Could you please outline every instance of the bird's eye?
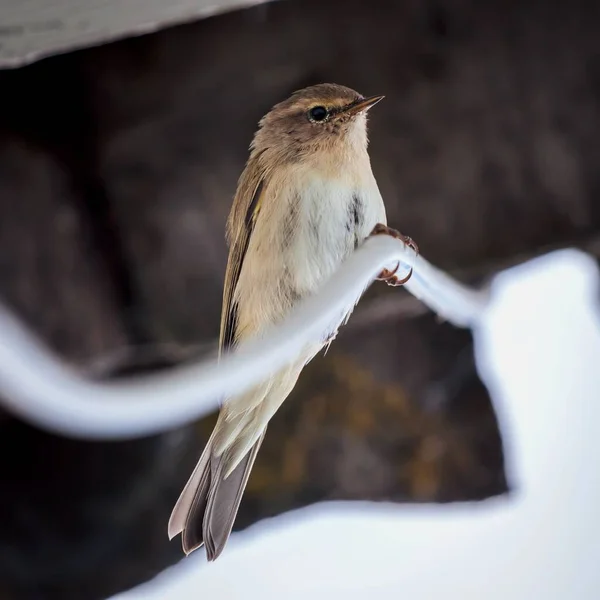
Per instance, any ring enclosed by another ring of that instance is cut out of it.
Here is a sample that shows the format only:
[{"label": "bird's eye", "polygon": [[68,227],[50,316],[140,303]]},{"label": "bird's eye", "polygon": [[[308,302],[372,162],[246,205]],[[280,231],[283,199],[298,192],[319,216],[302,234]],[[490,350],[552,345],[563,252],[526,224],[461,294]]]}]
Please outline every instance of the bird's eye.
[{"label": "bird's eye", "polygon": [[328,116],[328,112],[326,108],[322,106],[315,106],[308,111],[308,117],[310,121],[317,122],[321,122],[325,120]]}]

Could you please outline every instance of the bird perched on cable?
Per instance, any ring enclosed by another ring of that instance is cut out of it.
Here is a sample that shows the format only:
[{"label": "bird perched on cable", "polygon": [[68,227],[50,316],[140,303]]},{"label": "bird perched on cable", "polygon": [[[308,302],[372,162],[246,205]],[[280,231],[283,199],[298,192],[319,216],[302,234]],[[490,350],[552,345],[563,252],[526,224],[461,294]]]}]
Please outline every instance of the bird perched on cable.
[{"label": "bird perched on cable", "polygon": [[[230,251],[225,278],[220,337],[220,351],[228,350],[282,320],[301,299],[316,292],[341,264],[370,234],[385,233],[393,235],[412,245],[412,241],[386,226],[385,207],[371,168],[367,147],[367,111],[384,97],[378,96],[366,98],[349,88],[334,84],[321,84],[302,89],[274,107],[262,119],[250,147],[250,157],[240,178],[227,225],[227,235]],[[182,532],[183,551],[187,554],[204,544],[208,560],[215,560],[224,548],[231,531],[248,478],[271,418],[292,390],[304,366],[323,348],[331,342],[354,308],[352,303],[315,343],[308,345],[294,361],[261,384],[238,396],[224,399],[217,423],[197,465],[173,509],[168,528],[170,539]],[[385,269],[378,277],[393,285],[403,284],[408,278],[398,280],[395,271]]]}]

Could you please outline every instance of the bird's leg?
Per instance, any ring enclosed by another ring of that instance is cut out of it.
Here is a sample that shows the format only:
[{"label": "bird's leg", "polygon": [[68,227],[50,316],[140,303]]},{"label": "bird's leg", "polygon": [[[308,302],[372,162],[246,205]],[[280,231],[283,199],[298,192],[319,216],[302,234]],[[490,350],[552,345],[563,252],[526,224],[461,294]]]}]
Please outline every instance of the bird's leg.
[{"label": "bird's leg", "polygon": [[[417,244],[409,237],[402,234],[398,231],[380,223],[378,223],[374,228],[370,235],[389,235],[400,240],[418,255],[419,251]],[[400,265],[399,260],[394,270],[383,269],[376,279],[384,281],[391,286],[400,286],[406,283],[411,278],[413,270],[412,266],[407,276],[399,280],[396,273]]]},{"label": "bird's leg", "polygon": [[417,244],[408,236],[403,235],[398,231],[383,224],[378,223],[371,232],[370,236],[377,235],[385,234],[400,240],[408,246],[414,251],[418,254],[419,250]]}]

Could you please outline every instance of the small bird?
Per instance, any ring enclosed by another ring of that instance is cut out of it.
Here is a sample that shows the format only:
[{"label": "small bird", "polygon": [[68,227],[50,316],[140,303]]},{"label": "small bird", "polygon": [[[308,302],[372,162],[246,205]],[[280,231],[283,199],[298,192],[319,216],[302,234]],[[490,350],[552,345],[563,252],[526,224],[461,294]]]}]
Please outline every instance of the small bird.
[{"label": "small bird", "polygon": [[[316,292],[348,256],[371,234],[388,234],[398,237],[416,249],[412,240],[387,227],[385,207],[371,168],[367,147],[367,111],[381,100],[383,96],[364,97],[352,89],[336,84],[319,84],[294,92],[289,98],[273,107],[261,120],[250,147],[250,156],[240,178],[227,225],[227,239],[230,249],[225,278],[219,346],[221,352],[232,348],[285,318],[299,301]],[[187,555],[204,544],[208,561],[215,560],[222,552],[229,537],[248,478],[271,418],[292,390],[304,366],[323,348],[329,345],[354,308],[354,303],[323,334],[322,339],[308,346],[294,361],[261,384],[238,396],[224,399],[215,428],[193,472],[174,507],[168,526],[170,540],[181,532],[183,550]],[[393,286],[405,283],[410,274],[400,281],[396,275],[394,270],[384,269],[378,278]]]}]

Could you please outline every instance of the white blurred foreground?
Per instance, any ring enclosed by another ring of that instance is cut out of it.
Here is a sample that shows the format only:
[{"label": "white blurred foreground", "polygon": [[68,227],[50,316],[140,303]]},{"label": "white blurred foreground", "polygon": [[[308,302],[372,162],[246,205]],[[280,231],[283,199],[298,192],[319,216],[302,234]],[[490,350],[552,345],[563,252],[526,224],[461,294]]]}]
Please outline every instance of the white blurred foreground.
[{"label": "white blurred foreground", "polygon": [[219,398],[245,391],[294,359],[308,343],[322,342],[323,336],[356,301],[384,267],[394,267],[397,261],[413,269],[413,275],[404,287],[438,314],[458,326],[467,327],[477,322],[486,309],[489,297],[488,290],[473,290],[439,270],[401,241],[383,234],[369,238],[347,258],[317,294],[304,299],[284,321],[263,334],[241,343],[232,351],[215,358],[173,368],[166,373],[150,374],[121,381],[96,381],[83,376],[50,351],[11,310],[0,305],[0,406],[33,425],[57,434],[82,439],[116,440],[136,438],[170,430],[213,412],[218,406]]},{"label": "white blurred foreground", "polygon": [[598,272],[593,260],[577,251],[557,252],[501,274],[492,287],[492,303],[475,333],[479,371],[492,395],[503,435],[511,495],[479,503],[440,507],[340,503],[320,505],[264,522],[233,536],[218,562],[207,565],[200,550],[150,583],[114,598],[121,600],[255,599],[318,600],[381,598],[416,600],[597,600],[600,596],[600,473],[597,458],[600,448],[600,348]]}]

